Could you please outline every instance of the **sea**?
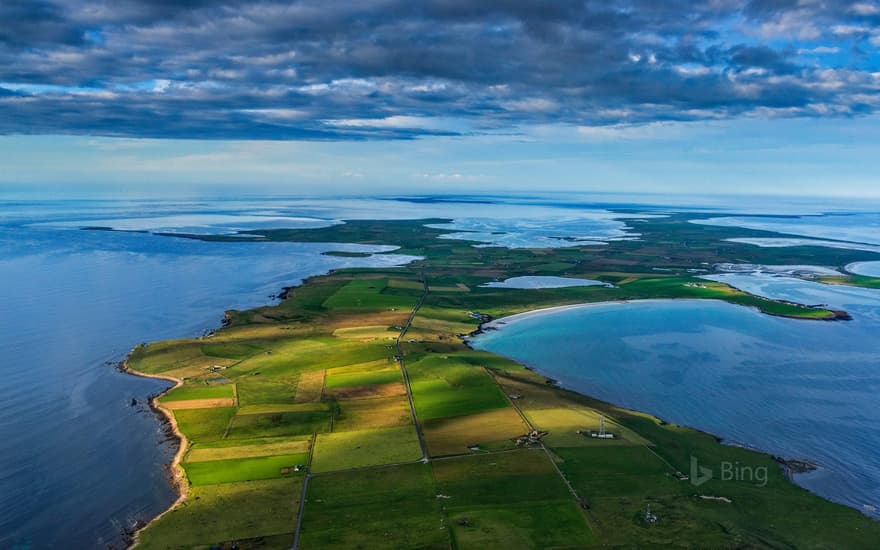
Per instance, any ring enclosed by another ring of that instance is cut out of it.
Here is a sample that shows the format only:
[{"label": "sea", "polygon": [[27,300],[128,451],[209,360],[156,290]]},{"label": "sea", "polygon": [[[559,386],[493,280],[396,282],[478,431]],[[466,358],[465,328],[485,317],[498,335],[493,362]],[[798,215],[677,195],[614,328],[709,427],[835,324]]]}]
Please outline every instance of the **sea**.
[{"label": "sea", "polygon": [[[477,246],[521,247],[604,246],[612,240],[639,238],[632,220],[676,209],[673,205],[582,197],[427,197],[252,198],[68,200],[0,200],[0,548],[121,548],[127,532],[165,510],[177,497],[168,480],[168,465],[177,448],[146,403],[168,383],[120,373],[116,367],[134,345],[146,341],[197,336],[218,327],[225,311],[274,303],[281,288],[341,267],[395,267],[415,260],[390,246],[314,243],[208,242],[184,238],[179,234],[222,234],[281,227],[320,227],[357,219],[432,219],[455,232],[445,238],[473,239]],[[523,319],[487,336],[478,344],[521,360],[586,393],[713,432],[733,442],[819,463],[822,469],[797,481],[820,494],[865,510],[878,504],[878,390],[879,329],[874,291],[854,296],[809,296],[809,303],[838,303],[855,314],[853,322],[821,324],[777,319],[725,304],[662,303],[601,306]],[[840,224],[819,216],[821,207],[803,207],[810,217],[769,217],[758,221],[787,224],[780,233],[808,238],[848,238],[871,244],[877,215],[859,212],[848,218],[846,235],[833,231]],[[735,283],[777,296],[823,291],[793,279],[737,273]],[[750,210],[744,206],[731,207],[716,203],[687,205],[687,209],[724,212],[724,224]],[[367,257],[327,256],[326,251],[367,251]],[[610,212],[613,206],[627,207],[629,215]],[[712,399],[712,415],[699,399]],[[825,236],[815,226],[824,222],[830,230]],[[770,203],[759,210],[764,214],[776,212]],[[853,268],[874,273],[875,264]]]},{"label": "sea", "polygon": [[[569,234],[594,242],[627,234],[627,225],[602,208],[572,210],[553,206],[467,200],[464,204],[442,200],[349,198],[303,200],[270,198],[250,199],[168,200],[0,200],[0,548],[122,548],[126,532],[162,513],[177,497],[168,480],[168,465],[177,449],[148,405],[148,398],[166,389],[166,382],[123,374],[115,367],[140,342],[196,336],[219,327],[224,311],[273,303],[283,287],[299,284],[304,278],[342,267],[384,267],[409,264],[415,257],[393,253],[395,247],[341,244],[242,242],[208,242],[173,236],[177,234],[232,234],[237,231],[284,227],[322,227],[353,219],[450,218],[450,228],[483,230],[477,237],[487,244],[503,239],[508,246],[569,246]],[[328,251],[371,252],[370,257],[343,257],[322,255]]]},{"label": "sea", "polygon": [[510,357],[559,382],[563,387],[631,409],[651,413],[666,421],[703,430],[723,439],[726,443],[764,451],[784,459],[806,461],[819,467],[815,471],[795,475],[794,482],[820,495],[880,519],[880,357],[880,290],[833,286],[767,273],[734,273],[708,276],[760,296],[809,304],[823,304],[848,311],[854,319],[840,322],[794,320],[766,315],[755,310],[718,301],[692,300],[651,300],[598,304],[533,312],[494,323],[498,330],[488,331],[471,341],[474,347]]}]

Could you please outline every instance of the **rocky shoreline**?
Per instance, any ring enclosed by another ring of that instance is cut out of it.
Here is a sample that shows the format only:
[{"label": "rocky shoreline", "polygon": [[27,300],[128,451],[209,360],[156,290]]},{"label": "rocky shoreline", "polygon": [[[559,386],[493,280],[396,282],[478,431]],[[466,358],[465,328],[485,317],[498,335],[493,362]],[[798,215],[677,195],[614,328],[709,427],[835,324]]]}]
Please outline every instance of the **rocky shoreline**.
[{"label": "rocky shoreline", "polygon": [[130,355],[145,344],[139,344],[128,353],[125,359],[117,365],[118,370],[130,375],[173,382],[174,385],[162,392],[148,398],[148,406],[158,419],[166,439],[162,443],[176,440],[178,448],[172,461],[168,466],[168,482],[178,491],[178,498],[163,512],[148,522],[139,521],[136,525],[123,531],[123,538],[128,548],[135,546],[142,531],[153,522],[164,516],[186,500],[189,490],[189,485],[182,467],[181,462],[188,446],[188,440],[179,427],[173,414],[159,404],[159,398],[182,385],[183,380],[167,376],[145,373],[131,368],[128,363]]}]

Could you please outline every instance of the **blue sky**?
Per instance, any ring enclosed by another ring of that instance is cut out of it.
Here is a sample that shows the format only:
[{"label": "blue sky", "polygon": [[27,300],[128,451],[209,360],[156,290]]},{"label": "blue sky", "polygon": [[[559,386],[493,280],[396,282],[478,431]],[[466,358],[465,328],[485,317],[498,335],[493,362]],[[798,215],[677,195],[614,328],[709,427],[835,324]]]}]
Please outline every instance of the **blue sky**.
[{"label": "blue sky", "polygon": [[560,2],[364,0],[356,3],[126,0],[111,3],[81,0],[8,0],[0,6],[0,189],[54,193],[88,188],[119,192],[129,189],[160,194],[176,189],[241,188],[293,194],[450,191],[614,191],[705,194],[724,193],[880,196],[878,173],[880,82],[880,5],[875,1],[816,0]]}]

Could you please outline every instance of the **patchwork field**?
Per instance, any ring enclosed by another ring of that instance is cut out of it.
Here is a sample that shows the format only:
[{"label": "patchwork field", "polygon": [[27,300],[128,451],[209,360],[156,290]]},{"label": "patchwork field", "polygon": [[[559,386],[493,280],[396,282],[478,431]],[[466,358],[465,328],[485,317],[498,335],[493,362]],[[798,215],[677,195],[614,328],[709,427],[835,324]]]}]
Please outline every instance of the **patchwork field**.
[{"label": "patchwork field", "polygon": [[519,450],[510,452],[477,455],[433,462],[434,475],[444,506],[448,512],[455,540],[461,548],[501,548],[509,545],[513,548],[546,548],[570,545],[570,541],[578,541],[582,546],[594,540],[584,515],[573,499],[545,453],[540,450]]},{"label": "patchwork field", "polygon": [[[209,336],[139,345],[127,359],[130,369],[179,378],[183,385],[160,398],[189,441],[180,466],[189,492],[185,501],[140,533],[138,549],[220,548],[298,548],[428,549],[713,548],[875,548],[880,526],[853,510],[821,499],[791,484],[772,457],[720,444],[710,436],[559,389],[543,377],[503,357],[470,349],[459,336],[476,330],[482,320],[542,307],[595,301],[652,298],[721,299],[773,314],[809,319],[828,318],[830,311],[767,300],[692,277],[693,270],[722,261],[798,264],[813,263],[810,254],[794,249],[766,250],[725,241],[733,229],[690,224],[687,217],[668,216],[639,223],[640,240],[610,242],[608,246],[547,249],[475,248],[468,242],[437,238],[445,231],[424,226],[446,220],[351,221],[331,227],[300,230],[262,230],[252,240],[392,244],[424,259],[403,268],[342,270],[309,280],[277,304],[228,314],[226,327]],[[769,469],[768,487],[713,480],[697,488],[683,478],[692,456],[709,465],[731,461]],[[594,278],[617,286],[519,290],[483,288],[485,282],[528,274]],[[827,249],[821,265],[842,266],[865,258],[863,252]],[[598,429],[600,415],[614,440],[598,440],[579,433]],[[517,442],[530,428],[520,415],[541,432]],[[648,523],[645,514],[648,506],[661,520]],[[210,240],[238,240],[228,236],[189,236]]]}]

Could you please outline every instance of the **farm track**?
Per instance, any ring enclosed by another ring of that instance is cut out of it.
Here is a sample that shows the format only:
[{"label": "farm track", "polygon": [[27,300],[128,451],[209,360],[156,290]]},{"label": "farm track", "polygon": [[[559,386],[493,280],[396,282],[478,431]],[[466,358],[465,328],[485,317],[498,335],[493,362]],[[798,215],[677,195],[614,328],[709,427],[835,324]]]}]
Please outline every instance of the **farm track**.
[{"label": "farm track", "polygon": [[408,461],[371,466],[358,467],[319,473],[315,474],[311,473],[311,462],[313,454],[315,437],[309,455],[309,471],[305,476],[301,493],[297,516],[297,521],[292,550],[298,550],[301,529],[309,482],[314,477],[336,474],[386,469],[393,467],[429,462],[427,450],[420,422],[417,417],[408,375],[405,366],[405,361],[401,346],[401,341],[410,327],[429,292],[429,287],[426,278],[422,274],[423,291],[406,322],[399,333],[395,343],[396,357],[401,370],[411,413],[417,434],[422,455],[419,459]]},{"label": "farm track", "polygon": [[[428,294],[429,288],[426,278],[422,274],[423,291],[395,342],[396,357],[401,369],[411,413],[416,430],[422,454],[421,458],[413,460],[393,463],[344,469],[317,473],[311,473],[311,464],[314,448],[314,437],[309,457],[309,465],[310,471],[305,476],[301,493],[297,516],[297,521],[292,550],[298,550],[305,505],[309,483],[313,477],[317,477],[338,474],[380,470],[396,467],[430,462],[421,424],[416,413],[401,343]],[[553,467],[577,502],[581,503],[581,498],[568,479],[559,468],[550,450],[542,443],[539,449],[546,454]],[[508,397],[508,401],[530,430],[536,429],[515,402]],[[591,527],[596,530],[595,523],[587,510],[581,509]],[[459,458],[463,455],[440,457],[434,460],[446,460]],[[508,453],[516,450],[515,449],[487,453],[487,454]],[[500,386],[493,375],[493,380]]]}]

